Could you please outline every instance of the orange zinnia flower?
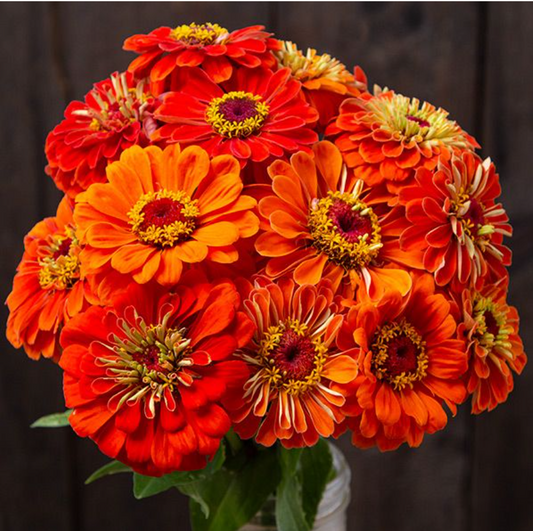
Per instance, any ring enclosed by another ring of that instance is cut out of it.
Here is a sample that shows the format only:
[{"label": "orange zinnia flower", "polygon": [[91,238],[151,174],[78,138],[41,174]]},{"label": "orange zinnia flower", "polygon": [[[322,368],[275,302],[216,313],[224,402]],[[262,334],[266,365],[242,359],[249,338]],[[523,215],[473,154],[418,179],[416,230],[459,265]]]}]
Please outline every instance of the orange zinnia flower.
[{"label": "orange zinnia flower", "polygon": [[423,167],[431,170],[436,166],[439,158],[449,158],[452,152],[458,149],[472,150],[479,146],[475,140],[461,129],[457,123],[447,119],[448,113],[428,103],[387,91],[373,96],[366,93],[357,98],[347,100],[341,105],[340,114],[335,124],[328,130],[328,134],[340,134],[335,142],[343,153],[346,164],[354,170],[355,176],[362,179],[371,186],[385,181],[391,190],[396,190],[401,182],[414,175],[416,169]]},{"label": "orange zinnia flower", "polygon": [[447,424],[444,402],[455,415],[457,405],[466,398],[466,389],[461,377],[467,369],[467,357],[464,342],[454,338],[456,323],[450,312],[450,305],[443,295],[436,293],[433,278],[429,275],[414,276],[412,291],[404,298],[397,292],[389,291],[376,303],[363,299],[349,310],[338,337],[339,348],[359,348],[360,373],[356,380],[349,384],[349,399],[342,410],[346,415],[347,426],[353,431],[353,444],[363,448],[377,445],[382,451],[395,449],[406,441],[412,447],[420,445],[425,433],[433,433]]},{"label": "orange zinnia flower", "polygon": [[143,286],[133,283],[108,308],[95,307],[71,320],[62,332],[61,341],[64,351],[60,364],[64,371],[64,390],[67,407],[75,409],[68,420],[78,435],[92,438],[103,453],[130,466],[139,473],[158,476],[178,470],[201,469],[217,450],[221,439],[231,427],[230,419],[218,403],[233,385],[241,386],[247,375],[246,366],[242,361],[229,359],[235,350],[248,342],[253,331],[250,320],[237,309],[240,299],[235,287],[228,282],[211,284],[191,280],[187,286],[181,285],[172,293],[156,284]]},{"label": "orange zinnia flower", "polygon": [[[192,67],[201,66],[217,83],[230,79],[235,65],[250,68],[261,66],[272,67],[276,64],[271,51],[279,48],[278,40],[270,38],[270,33],[265,32],[263,26],[251,26],[231,32],[217,24],[206,23],[197,25],[193,23],[189,25],[182,25],[173,29],[169,27],[160,27],[145,35],[135,35],[125,40],[124,49],[142,54],[130,64],[129,69],[137,77],[151,76],[152,88],[159,94],[165,91],[165,81],[169,75],[181,67]],[[167,86],[166,90],[173,88]]]},{"label": "orange zinnia flower", "polygon": [[23,347],[30,358],[39,359],[41,355],[57,361],[61,354],[58,338],[61,327],[71,318],[91,304],[99,303],[87,282],[80,279],[80,263],[79,256],[81,248],[77,239],[72,219],[72,203],[66,196],[59,205],[56,216],[40,221],[24,239],[25,251],[14,280],[13,290],[6,300],[10,313],[7,324],[7,337],[16,348]]},{"label": "orange zinnia flower", "polygon": [[280,158],[289,153],[304,149],[318,139],[318,135],[312,128],[318,116],[315,110],[310,107],[301,96],[301,84],[290,77],[290,69],[279,70],[275,73],[263,68],[252,69],[238,69],[232,79],[222,86],[212,81],[206,73],[199,69],[183,69],[179,91],[168,93],[157,113],[157,119],[165,124],[155,131],[154,139],[162,139],[166,141],[200,145],[212,155],[230,154],[240,159],[243,165],[250,159],[255,162],[261,162],[270,157]]},{"label": "orange zinnia flower", "polygon": [[323,128],[337,115],[340,104],[349,96],[357,96],[367,89],[366,74],[357,66],[353,76],[341,62],[327,54],[318,55],[315,49],[308,48],[305,55],[295,44],[289,41],[281,41],[281,50],[274,52],[280,68],[290,67],[292,77],[296,79],[302,83],[302,90],[307,100],[319,113],[319,124]]},{"label": "orange zinnia flower", "polygon": [[[333,301],[334,294],[327,282],[316,287],[308,285],[299,287],[290,279],[280,280],[278,284],[270,283],[267,279],[259,278],[255,287],[244,302],[244,308],[256,326],[252,343],[241,351],[240,356],[247,362],[251,375],[243,387],[231,394],[226,406],[230,409],[235,431],[243,438],[255,437],[258,443],[269,447],[279,439],[284,446],[289,448],[314,445],[320,436],[327,437],[334,433],[335,425],[344,419],[339,410],[346,400],[341,386],[354,379],[357,373],[357,363],[349,354],[338,351],[333,345],[342,317]],[[335,392],[331,390],[333,383],[340,384]]]},{"label": "orange zinnia flower", "polygon": [[329,278],[336,288],[343,277],[349,278],[354,286],[362,281],[373,298],[379,297],[387,286],[392,286],[405,294],[412,283],[408,273],[391,263],[396,262],[407,265],[419,265],[417,253],[406,254],[399,250],[398,237],[405,222],[401,209],[389,207],[379,190],[364,190],[362,181],[348,180],[339,150],[329,142],[325,141],[313,145],[314,158],[304,153],[293,155],[290,164],[279,160],[269,167],[273,194],[259,200],[259,211],[266,220],[265,231],[256,241],[256,249],[262,255],[270,258],[266,267],[266,274],[273,278],[290,273],[298,284],[317,284],[322,277]]},{"label": "orange zinnia flower", "polygon": [[479,291],[465,289],[462,294],[462,301],[463,318],[458,327],[459,336],[466,338],[469,355],[469,371],[466,378],[468,391],[472,396],[472,413],[478,414],[486,410],[491,410],[506,400],[514,385],[512,372],[521,373],[527,361],[522,342],[518,334],[519,320],[517,310],[506,303],[507,289],[507,278],[495,284],[487,284]]},{"label": "orange zinnia flower", "polygon": [[512,230],[505,212],[501,205],[494,202],[501,192],[498,176],[489,158],[484,161],[472,153],[466,152],[448,161],[441,160],[435,173],[423,168],[417,171],[414,185],[402,188],[398,199],[406,208],[406,216],[412,225],[401,234],[400,244],[404,250],[424,252],[423,259],[425,269],[434,274],[437,285],[474,283],[491,272],[498,279],[506,275],[504,266],[511,264],[511,251],[501,244],[504,236],[511,236]]},{"label": "orange zinnia flower", "polygon": [[156,127],[152,115],[159,102],[148,93],[145,81],[135,82],[131,74],[123,74],[113,73],[110,78],[95,84],[93,89],[85,96],[85,102],[74,101],[66,108],[64,120],[51,131],[46,140],[46,153],[48,160],[47,172],[54,180],[58,188],[72,197],[96,182],[105,182],[106,178],[105,170],[108,163],[117,160],[123,150],[133,145],[145,146],[150,144],[150,135]]},{"label": "orange zinnia flower", "polygon": [[172,285],[179,281],[184,264],[194,264],[207,259],[220,263],[230,263],[238,260],[238,253],[234,245],[239,239],[251,236],[258,231],[258,219],[250,210],[257,204],[253,198],[241,195],[242,187],[239,162],[231,156],[222,156],[210,159],[205,151],[194,145],[182,151],[178,144],[163,149],[153,146],[144,149],[135,146],[123,152],[119,160],[107,168],[109,183],[92,185],[87,191],[77,197],[75,216],[81,240],[87,245],[82,252],[83,273],[90,275],[112,269],[126,275],[131,275],[139,284],[154,279],[161,284]]}]

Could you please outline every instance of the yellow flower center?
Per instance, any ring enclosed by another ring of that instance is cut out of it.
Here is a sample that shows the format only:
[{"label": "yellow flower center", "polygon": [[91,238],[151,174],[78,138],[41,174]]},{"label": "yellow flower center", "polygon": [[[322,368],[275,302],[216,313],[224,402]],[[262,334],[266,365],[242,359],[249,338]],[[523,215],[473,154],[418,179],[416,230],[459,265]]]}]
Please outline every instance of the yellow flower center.
[{"label": "yellow flower center", "polygon": [[489,350],[496,348],[500,349],[511,350],[512,346],[509,340],[509,336],[512,332],[512,327],[507,325],[507,321],[506,312],[496,303],[489,297],[484,297],[478,294],[474,297],[473,316],[476,323],[475,333],[474,334],[479,344]]},{"label": "yellow flower center", "polygon": [[471,146],[458,124],[454,121],[448,120],[448,114],[444,109],[437,108],[426,102],[421,102],[415,98],[409,98],[395,93],[390,99],[385,97],[377,97],[363,104],[372,114],[371,120],[379,122],[382,129],[389,132],[398,140],[410,140],[428,145],[445,144],[452,147],[467,148]]},{"label": "yellow flower center", "polygon": [[63,234],[56,234],[50,237],[47,245],[38,250],[40,255],[38,261],[40,268],[38,277],[41,288],[63,290],[69,289],[80,279],[80,264],[78,256],[81,249],[77,240],[74,227],[68,226]]},{"label": "yellow flower center", "polygon": [[227,29],[220,26],[221,25],[208,23],[198,25],[194,23],[187,25],[182,25],[177,27],[171,31],[170,36],[174,39],[190,46],[205,46],[213,44],[223,44],[228,36],[229,33]]},{"label": "yellow flower center", "polygon": [[381,239],[381,230],[377,216],[374,211],[359,199],[362,183],[358,183],[353,193],[329,192],[326,198],[313,200],[308,218],[308,227],[312,240],[312,244],[319,252],[327,255],[329,260],[348,271],[361,269],[377,257],[382,246]]},{"label": "yellow flower center", "polygon": [[296,395],[304,393],[320,383],[322,370],[327,358],[328,348],[319,337],[311,338],[306,324],[302,323],[295,319],[288,318],[287,320],[269,328],[262,337],[256,357],[244,356],[246,360],[254,364],[258,364],[263,367],[259,374],[262,381],[267,381],[271,387],[285,390],[288,394]]},{"label": "yellow flower center", "polygon": [[[167,400],[167,407],[173,410],[175,405],[168,403],[169,398],[167,391],[173,394],[180,384],[189,387],[198,376],[192,368],[196,364],[191,356],[190,340],[185,337],[186,330],[168,327],[168,323],[171,313],[166,313],[159,325],[148,325],[134,309],[130,319],[120,318],[117,323],[124,333],[122,338],[114,334],[107,343],[97,342],[110,352],[106,355],[97,358],[98,365],[106,368],[106,376],[103,380],[116,382],[119,386],[115,395],[110,400],[110,406],[116,409],[120,408],[124,403],[133,404],[142,399],[146,400],[147,410],[152,418],[155,413],[155,404],[163,399]],[[210,361],[206,356],[204,364]]]},{"label": "yellow flower center", "polygon": [[261,129],[269,115],[269,106],[263,100],[261,96],[242,91],[232,91],[219,98],[214,98],[210,103],[206,111],[205,118],[216,133],[226,138],[245,138],[255,133]]},{"label": "yellow flower center", "polygon": [[308,48],[306,54],[299,50],[295,44],[289,41],[282,41],[282,45],[281,49],[275,53],[280,68],[290,67],[293,78],[294,77],[303,83],[311,80],[321,78],[327,78],[332,81],[340,83],[354,83],[354,78],[342,63],[328,54],[318,55],[315,49]]},{"label": "yellow flower center", "polygon": [[196,227],[196,220],[200,213],[196,200],[192,200],[184,191],[177,191],[161,190],[156,192],[149,192],[140,198],[128,214],[132,231],[136,234],[141,242],[160,247],[171,247],[190,238]]},{"label": "yellow flower center", "polygon": [[396,390],[401,390],[407,387],[413,388],[414,383],[421,380],[426,376],[429,362],[425,347],[425,342],[416,330],[413,325],[402,319],[400,322],[391,322],[379,328],[376,332],[371,348],[373,353],[372,360],[372,369],[378,379],[387,381]]}]

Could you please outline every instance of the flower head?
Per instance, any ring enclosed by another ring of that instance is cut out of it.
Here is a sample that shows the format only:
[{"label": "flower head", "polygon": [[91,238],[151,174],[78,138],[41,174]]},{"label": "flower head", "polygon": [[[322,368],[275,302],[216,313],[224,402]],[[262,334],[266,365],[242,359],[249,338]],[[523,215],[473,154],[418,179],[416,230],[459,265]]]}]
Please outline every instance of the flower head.
[{"label": "flower head", "polygon": [[178,470],[201,469],[217,450],[221,439],[231,426],[228,416],[220,405],[223,396],[235,385],[241,385],[246,378],[246,367],[242,361],[230,359],[234,351],[248,341],[253,331],[250,321],[243,313],[236,311],[241,300],[234,286],[227,282],[211,284],[191,278],[186,285],[181,285],[171,292],[156,285],[141,286],[133,284],[109,306],[92,308],[69,322],[63,331],[61,341],[64,351],[60,366],[64,369],[64,390],[67,406],[75,410],[69,420],[78,435],[92,438],[104,453],[127,464],[140,473],[157,476]]},{"label": "flower head", "polygon": [[272,68],[276,63],[271,51],[279,47],[278,41],[269,37],[270,33],[265,32],[263,26],[253,26],[230,32],[217,24],[192,24],[175,27],[160,27],[145,35],[135,35],[125,40],[124,49],[133,51],[141,55],[129,65],[129,71],[140,77],[149,76],[152,82],[152,90],[158,94],[172,88],[166,82],[171,74],[181,67],[195,67],[200,66],[217,82],[226,81],[231,77],[235,66],[254,68],[261,66]]},{"label": "flower head", "polygon": [[313,446],[320,436],[328,437],[333,433],[336,424],[342,420],[339,410],[345,400],[341,387],[333,393],[331,389],[333,383],[343,384],[356,378],[357,364],[347,353],[340,352],[333,345],[342,317],[336,313],[338,309],[333,302],[333,293],[327,283],[317,286],[296,286],[292,280],[283,279],[276,284],[260,278],[244,302],[245,310],[256,327],[252,342],[240,351],[240,357],[248,364],[250,375],[243,388],[232,394],[228,403],[236,432],[243,438],[255,437],[258,443],[269,446],[279,439],[285,447]]},{"label": "flower head", "polygon": [[231,80],[222,86],[212,81],[206,73],[198,69],[185,69],[179,92],[168,93],[157,113],[157,119],[165,124],[155,132],[155,138],[171,142],[179,142],[184,145],[193,143],[206,149],[211,155],[230,154],[240,159],[243,165],[249,160],[260,163],[270,157],[282,157],[299,149],[304,149],[318,139],[318,134],[311,129],[318,115],[301,97],[301,84],[290,77],[290,70],[283,69],[274,73],[261,67],[251,70],[239,69]]},{"label": "flower head", "polygon": [[438,159],[448,159],[455,150],[472,150],[479,146],[474,139],[463,131],[456,122],[449,120],[447,112],[428,103],[387,91],[373,96],[367,93],[355,98],[347,100],[342,104],[336,124],[329,129],[329,134],[338,134],[336,143],[343,153],[347,165],[352,168],[356,177],[363,179],[368,185],[375,185],[385,181],[389,187],[394,188],[394,184],[413,177],[415,170],[422,167],[432,170],[437,164]]},{"label": "flower head", "polygon": [[230,263],[238,260],[238,252],[234,245],[239,239],[251,236],[258,231],[258,220],[251,210],[255,205],[255,200],[241,194],[243,186],[240,177],[240,167],[235,158],[226,155],[210,159],[205,151],[194,145],[182,151],[179,145],[172,145],[163,150],[153,146],[147,148],[133,147],[123,152],[119,161],[110,165],[107,170],[109,182],[104,184],[94,184],[85,193],[78,196],[75,214],[81,239],[86,245],[83,251],[83,272],[90,275],[115,270],[141,283],[154,279],[161,284],[172,285],[179,281],[184,264],[193,264],[208,260],[220,263]]},{"label": "flower head", "polygon": [[424,253],[423,260],[425,269],[434,274],[438,285],[476,283],[488,274],[501,278],[505,273],[505,266],[511,263],[511,251],[501,244],[504,236],[511,236],[512,232],[506,213],[500,204],[496,204],[495,200],[500,194],[499,178],[489,158],[484,161],[472,153],[466,152],[459,156],[455,156],[449,161],[441,160],[436,170],[432,172],[424,168],[417,171],[413,185],[402,188],[399,196],[401,204],[405,205],[407,218],[412,225],[401,233],[400,244],[407,252],[419,251]]},{"label": "flower head", "polygon": [[321,278],[329,278],[336,288],[344,278],[354,285],[362,283],[374,299],[388,287],[394,287],[405,294],[411,285],[410,275],[395,264],[414,265],[417,259],[417,252],[410,256],[401,252],[398,246],[398,230],[404,222],[403,215],[399,209],[391,209],[378,191],[365,190],[362,182],[348,179],[339,150],[332,144],[326,141],[313,145],[314,158],[301,152],[292,156],[290,162],[277,161],[268,168],[272,181],[272,193],[259,201],[259,212],[263,216],[265,231],[256,240],[256,249],[261,255],[269,258],[265,272],[274,279],[290,273],[298,284],[317,284]]},{"label": "flower head", "polygon": [[144,81],[135,82],[131,74],[124,74],[113,73],[110,78],[95,84],[93,89],[86,95],[84,102],[73,101],[65,110],[65,119],[51,131],[46,140],[47,172],[54,180],[59,189],[72,196],[86,189],[94,182],[105,182],[106,178],[105,170],[108,163],[117,160],[123,150],[133,145],[147,146],[150,142],[150,136],[156,125],[152,117],[158,102],[148,91]]},{"label": "flower head", "polygon": [[480,290],[465,289],[461,295],[462,320],[459,325],[458,330],[460,337],[464,337],[467,343],[469,358],[469,371],[466,377],[468,393],[472,395],[472,412],[478,414],[486,410],[491,410],[506,400],[514,385],[512,372],[521,373],[527,361],[522,342],[518,334],[519,320],[516,308],[509,306],[506,300],[507,292],[507,279],[503,279],[495,284],[486,284]]},{"label": "flower head", "polygon": [[466,397],[466,390],[461,378],[467,368],[467,357],[464,343],[454,338],[456,323],[450,312],[450,305],[443,295],[436,293],[431,275],[415,275],[410,293],[405,297],[394,291],[389,291],[376,303],[362,297],[348,312],[338,337],[338,344],[342,349],[357,348],[359,353],[360,372],[356,380],[349,384],[348,400],[342,411],[347,417],[347,426],[352,430],[354,445],[364,448],[376,445],[382,450],[393,450],[406,441],[410,446],[419,446],[425,433],[432,433],[443,428],[447,421],[444,404],[455,414],[456,408]]},{"label": "flower head", "polygon": [[61,328],[68,320],[87,307],[89,303],[94,304],[98,301],[88,283],[80,278],[80,253],[81,249],[72,220],[72,203],[66,196],[59,205],[56,216],[39,222],[28,234],[25,239],[25,251],[14,280],[13,289],[7,299],[7,303],[10,313],[7,324],[7,338],[17,348],[22,346],[30,358],[38,359],[42,356],[58,360],[61,354],[58,339]]},{"label": "flower head", "polygon": [[315,49],[308,48],[306,54],[290,41],[281,41],[281,48],[274,53],[280,68],[290,68],[292,77],[302,83],[302,90],[307,100],[319,113],[319,122],[322,127],[326,126],[333,117],[337,115],[340,104],[349,96],[357,96],[366,90],[366,77],[360,68],[356,68],[355,75],[350,73],[342,63],[328,54],[318,54]]}]

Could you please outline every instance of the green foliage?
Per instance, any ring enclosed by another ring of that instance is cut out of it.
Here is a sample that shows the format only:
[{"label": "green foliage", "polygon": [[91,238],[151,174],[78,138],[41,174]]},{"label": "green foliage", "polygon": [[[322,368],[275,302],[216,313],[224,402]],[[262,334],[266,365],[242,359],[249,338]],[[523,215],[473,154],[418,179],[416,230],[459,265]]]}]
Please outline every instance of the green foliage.
[{"label": "green foliage", "polygon": [[32,428],[56,428],[69,426],[68,419],[73,410],[67,410],[64,412],[56,413],[44,416],[40,418],[34,422],[29,426]]},{"label": "green foliage", "polygon": [[280,469],[276,453],[273,449],[259,449],[252,446],[246,446],[243,452],[207,480],[180,487],[180,491],[190,496],[191,522],[194,531],[236,531],[250,520],[263,506],[268,498],[275,490],[280,480]]},{"label": "green foliage", "polygon": [[131,472],[131,468],[124,464],[115,460],[108,463],[97,470],[86,479],[85,483],[86,485],[90,484],[99,479],[105,476],[117,474],[118,473]]}]

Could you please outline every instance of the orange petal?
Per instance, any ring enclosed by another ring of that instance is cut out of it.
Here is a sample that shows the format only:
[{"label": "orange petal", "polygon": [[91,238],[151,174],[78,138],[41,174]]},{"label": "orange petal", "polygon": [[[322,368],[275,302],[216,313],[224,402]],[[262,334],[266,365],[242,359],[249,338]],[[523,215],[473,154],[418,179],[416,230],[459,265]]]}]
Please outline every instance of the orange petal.
[{"label": "orange petal", "polygon": [[210,164],[208,154],[202,149],[196,146],[189,146],[180,153],[175,169],[178,180],[178,184],[177,189],[184,190],[190,197],[194,192],[202,181],[208,174]]},{"label": "orange petal", "polygon": [[196,240],[211,246],[220,247],[233,244],[235,242],[239,239],[239,229],[232,223],[223,221],[223,222],[214,223],[202,226],[195,230],[192,237]]},{"label": "orange petal", "polygon": [[399,401],[394,391],[386,383],[382,383],[379,388],[378,392],[376,393],[375,400],[376,416],[384,425],[392,425],[399,421],[401,416],[401,409]]},{"label": "orange petal", "polygon": [[112,255],[111,264],[117,271],[127,274],[137,269],[141,269],[154,253],[158,252],[158,250],[152,247],[139,244],[129,244],[120,248]]},{"label": "orange petal", "polygon": [[329,359],[324,366],[322,373],[323,376],[337,383],[347,383],[352,381],[357,376],[358,370],[357,362],[349,356],[345,355],[341,355]]},{"label": "orange petal", "polygon": [[184,262],[189,263],[195,263],[203,261],[206,257],[208,253],[208,247],[203,243],[196,241],[190,240],[192,241],[186,241],[177,245],[176,245],[174,253],[178,258]]},{"label": "orange petal", "polygon": [[322,277],[323,270],[328,260],[327,256],[324,254],[319,254],[314,257],[301,263],[294,271],[294,279],[299,285],[309,284],[316,285]]}]

